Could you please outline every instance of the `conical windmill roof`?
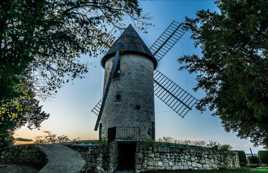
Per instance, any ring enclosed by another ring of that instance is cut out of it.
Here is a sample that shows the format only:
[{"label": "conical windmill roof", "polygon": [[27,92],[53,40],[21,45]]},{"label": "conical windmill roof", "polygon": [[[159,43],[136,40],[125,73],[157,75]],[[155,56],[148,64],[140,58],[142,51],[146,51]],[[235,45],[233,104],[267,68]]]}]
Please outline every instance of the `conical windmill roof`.
[{"label": "conical windmill roof", "polygon": [[146,45],[138,34],[132,26],[133,25],[129,25],[119,38],[116,41],[109,50],[108,52],[103,58],[101,62],[102,66],[104,67],[106,61],[110,58],[114,56],[117,50],[121,51],[120,52],[120,55],[127,54],[135,54],[142,55],[149,59],[154,63],[154,65],[155,69],[157,65],[157,61],[152,54],[150,50]]}]

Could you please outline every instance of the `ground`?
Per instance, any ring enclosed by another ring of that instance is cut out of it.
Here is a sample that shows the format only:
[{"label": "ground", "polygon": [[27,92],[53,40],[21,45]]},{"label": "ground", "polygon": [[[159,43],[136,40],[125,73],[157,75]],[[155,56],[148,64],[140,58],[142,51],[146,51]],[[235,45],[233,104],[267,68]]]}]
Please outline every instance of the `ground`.
[{"label": "ground", "polygon": [[82,158],[79,153],[63,145],[57,144],[50,144],[46,145],[40,145],[40,149],[47,155],[48,163],[41,169],[39,173],[79,173],[85,164],[85,162]]},{"label": "ground", "polygon": [[35,169],[31,167],[25,165],[11,164],[0,164],[0,173],[78,173],[82,169],[85,164],[85,162],[81,157],[79,153],[73,150],[68,147],[58,144],[51,144],[47,145],[43,144],[45,145],[39,145],[39,147],[42,151],[42,152],[46,154],[48,161],[46,165],[40,170]]}]

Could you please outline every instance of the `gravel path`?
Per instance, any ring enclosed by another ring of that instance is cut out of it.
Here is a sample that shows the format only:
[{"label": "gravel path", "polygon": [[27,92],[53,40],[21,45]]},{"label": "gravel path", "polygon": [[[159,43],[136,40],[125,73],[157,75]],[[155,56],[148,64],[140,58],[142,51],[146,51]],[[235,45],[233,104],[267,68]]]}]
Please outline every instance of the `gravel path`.
[{"label": "gravel path", "polygon": [[42,151],[47,155],[48,163],[41,169],[39,173],[79,173],[85,164],[85,162],[82,158],[79,153],[73,150],[68,147],[58,144],[51,144],[47,145],[41,145],[39,146]]}]

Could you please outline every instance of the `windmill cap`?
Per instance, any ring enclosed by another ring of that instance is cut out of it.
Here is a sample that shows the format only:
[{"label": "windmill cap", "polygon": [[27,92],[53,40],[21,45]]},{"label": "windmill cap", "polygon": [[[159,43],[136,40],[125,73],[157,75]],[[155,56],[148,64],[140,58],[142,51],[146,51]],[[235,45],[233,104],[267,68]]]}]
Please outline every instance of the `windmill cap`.
[{"label": "windmill cap", "polygon": [[101,63],[104,68],[105,66],[105,62],[110,58],[114,56],[115,56],[116,51],[119,50],[120,51],[120,55],[129,54],[134,54],[141,55],[149,59],[153,62],[155,69],[157,66],[157,61],[152,54],[150,50],[143,41],[135,30],[132,25],[129,25],[123,33],[115,42],[109,50],[107,54],[102,58]]}]

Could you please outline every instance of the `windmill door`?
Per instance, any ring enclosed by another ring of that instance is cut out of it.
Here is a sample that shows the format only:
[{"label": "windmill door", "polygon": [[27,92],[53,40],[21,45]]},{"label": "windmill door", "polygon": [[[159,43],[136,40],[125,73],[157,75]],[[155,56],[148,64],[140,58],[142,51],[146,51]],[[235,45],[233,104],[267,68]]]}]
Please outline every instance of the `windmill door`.
[{"label": "windmill door", "polygon": [[136,147],[136,143],[132,142],[128,143],[129,142],[125,142],[123,143],[119,143],[118,146],[118,165],[117,170],[135,170],[135,163]]},{"label": "windmill door", "polygon": [[111,142],[115,140],[116,136],[116,127],[111,127],[113,128],[109,128],[108,131],[108,142]]}]

